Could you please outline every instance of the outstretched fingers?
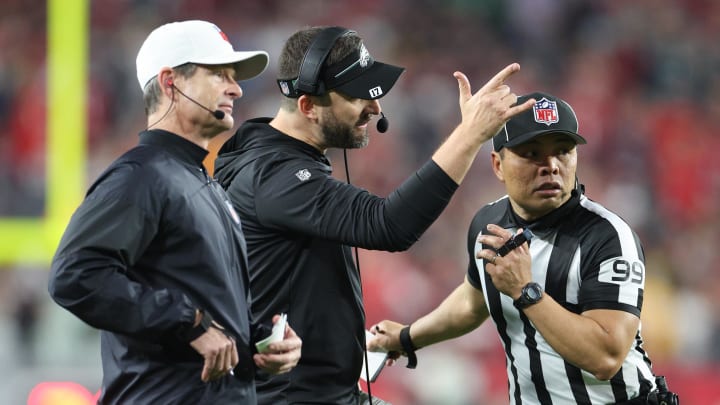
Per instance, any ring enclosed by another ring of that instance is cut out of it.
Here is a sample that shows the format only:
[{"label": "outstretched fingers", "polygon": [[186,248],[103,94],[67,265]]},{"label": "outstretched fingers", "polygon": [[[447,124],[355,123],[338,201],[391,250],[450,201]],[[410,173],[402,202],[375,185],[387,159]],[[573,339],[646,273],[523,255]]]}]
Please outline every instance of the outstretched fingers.
[{"label": "outstretched fingers", "polygon": [[520,65],[517,63],[512,63],[500,71],[485,84],[478,92],[483,92],[492,91],[505,83],[508,78],[520,70]]},{"label": "outstretched fingers", "polygon": [[505,113],[505,117],[504,117],[506,121],[514,116],[530,109],[536,102],[535,98],[531,98],[526,100],[523,104],[512,106],[507,109]]},{"label": "outstretched fingers", "polygon": [[461,105],[465,103],[472,95],[471,86],[469,80],[466,75],[461,72],[457,71],[452,75],[458,80],[459,92],[459,100]]}]

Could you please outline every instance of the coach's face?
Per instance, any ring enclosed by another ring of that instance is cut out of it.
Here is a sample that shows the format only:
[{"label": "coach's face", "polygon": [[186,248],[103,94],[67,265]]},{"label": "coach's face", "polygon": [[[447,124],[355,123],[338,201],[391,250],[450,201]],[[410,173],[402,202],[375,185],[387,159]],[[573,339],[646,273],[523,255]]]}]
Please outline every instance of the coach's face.
[{"label": "coach's face", "polygon": [[504,183],[513,208],[517,214],[526,220],[531,221],[543,216],[559,207],[569,199],[575,184],[577,161],[577,150],[575,141],[564,134],[551,134],[535,137],[527,142],[511,148],[504,148],[497,152],[492,153],[493,170],[500,181]]},{"label": "coach's face", "polygon": [[380,106],[378,100],[368,100],[349,97],[339,92],[331,91],[329,94],[330,102],[328,106],[323,107],[319,122],[321,126],[326,148],[361,148],[367,146],[369,141],[368,132],[368,125],[373,116],[380,113]]}]

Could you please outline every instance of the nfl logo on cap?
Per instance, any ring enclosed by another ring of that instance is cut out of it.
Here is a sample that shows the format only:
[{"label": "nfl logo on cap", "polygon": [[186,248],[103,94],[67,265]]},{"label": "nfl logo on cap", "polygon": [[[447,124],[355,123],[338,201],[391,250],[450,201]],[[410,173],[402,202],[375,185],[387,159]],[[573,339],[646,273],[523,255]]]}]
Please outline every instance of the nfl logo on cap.
[{"label": "nfl logo on cap", "polygon": [[[577,144],[585,144],[586,140],[578,134],[578,122],[575,114],[570,105],[565,101],[546,93],[535,92],[518,97],[516,105],[520,105],[531,99],[536,100],[532,108],[514,116],[506,122],[505,126],[493,137],[493,149],[498,152],[505,147],[514,147],[529,141],[536,137],[551,133],[568,135]],[[559,118],[562,113],[562,120]]]},{"label": "nfl logo on cap", "polygon": [[551,101],[545,98],[543,98],[536,102],[533,107],[534,117],[535,121],[539,123],[543,123],[549,126],[554,123],[557,123],[559,120],[559,116],[557,107],[557,103],[555,101]]}]

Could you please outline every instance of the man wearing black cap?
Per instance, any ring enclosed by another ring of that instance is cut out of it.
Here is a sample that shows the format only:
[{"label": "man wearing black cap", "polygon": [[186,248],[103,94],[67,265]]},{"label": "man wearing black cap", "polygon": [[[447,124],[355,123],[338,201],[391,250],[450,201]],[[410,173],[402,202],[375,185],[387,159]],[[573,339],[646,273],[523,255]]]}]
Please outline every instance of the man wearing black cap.
[{"label": "man wearing black cap", "polygon": [[482,144],[496,133],[508,118],[531,107],[531,102],[514,106],[516,97],[504,82],[520,67],[513,63],[500,72],[475,94],[471,93],[468,80],[461,72],[454,73],[459,85],[462,121],[429,161],[386,199],[332,178],[330,163],[324,154],[328,148],[361,148],[368,143],[368,125],[373,116],[382,113],[378,99],[388,93],[404,69],[373,60],[358,34],[340,27],[316,27],[298,31],[288,39],[280,56],[278,82],[283,98],[276,117],[247,120],[221,149],[216,164],[216,174],[241,216],[248,247],[251,277],[252,307],[255,319],[267,323],[275,312],[286,312],[303,341],[303,353],[297,367],[285,376],[258,375],[258,397],[261,404],[311,403],[316,404],[357,404],[361,394],[358,389],[365,342],[365,318],[359,272],[353,261],[350,246],[398,252],[409,248],[441,213],[465,175]]},{"label": "man wearing black cap", "polygon": [[[493,319],[505,350],[511,404],[646,404],[647,394],[656,395],[656,382],[640,334],[640,315],[645,277],[644,254],[637,236],[621,218],[584,195],[584,188],[576,181],[577,145],[587,143],[578,133],[578,121],[572,109],[565,101],[543,92],[518,97],[518,104],[534,98],[533,108],[510,119],[493,139],[492,166],[495,175],[505,186],[507,195],[481,208],[471,222],[467,242],[470,261],[466,279],[437,308],[409,325],[384,320],[371,328],[376,337],[369,343],[369,349],[381,349],[406,354],[409,360],[418,361],[414,350],[471,332],[489,317]],[[529,228],[528,243],[516,240]]]}]

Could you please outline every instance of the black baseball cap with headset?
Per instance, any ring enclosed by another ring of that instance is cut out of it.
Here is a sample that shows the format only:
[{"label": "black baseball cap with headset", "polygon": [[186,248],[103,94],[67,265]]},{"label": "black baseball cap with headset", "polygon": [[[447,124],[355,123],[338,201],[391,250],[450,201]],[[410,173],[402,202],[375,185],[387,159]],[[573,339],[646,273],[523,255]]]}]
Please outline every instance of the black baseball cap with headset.
[{"label": "black baseball cap with headset", "polygon": [[318,33],[305,54],[297,78],[277,79],[281,92],[287,97],[296,98],[303,94],[314,95],[322,95],[333,89],[350,97],[370,100],[379,99],[388,93],[404,70],[404,68],[376,61],[367,50],[362,42],[359,47],[335,64],[328,66],[324,66],[326,60],[335,43],[340,37],[355,32],[342,27],[327,27]]}]

